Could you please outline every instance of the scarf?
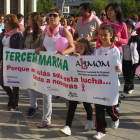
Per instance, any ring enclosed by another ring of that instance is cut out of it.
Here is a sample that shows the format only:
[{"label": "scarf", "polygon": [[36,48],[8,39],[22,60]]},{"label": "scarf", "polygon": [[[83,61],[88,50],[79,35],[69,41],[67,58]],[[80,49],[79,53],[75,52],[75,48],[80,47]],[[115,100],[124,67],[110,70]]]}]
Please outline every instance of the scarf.
[{"label": "scarf", "polygon": [[50,27],[51,29],[51,25],[50,23],[47,27],[47,31],[51,36],[52,34],[52,38],[55,39],[56,37],[55,36],[59,31],[59,29],[61,26],[60,22],[53,31],[51,34]]},{"label": "scarf", "polygon": [[89,18],[85,21],[83,21],[83,17],[80,18],[80,19],[81,27],[80,25],[79,29],[83,26],[81,25],[85,25],[92,21],[97,17],[91,12],[91,14]]},{"label": "scarf", "polygon": [[132,36],[138,35],[136,33],[136,31],[134,31],[130,34],[128,34],[129,40],[131,37]]},{"label": "scarf", "polygon": [[106,23],[107,25],[120,26],[122,25],[116,20],[113,22],[111,22],[108,20],[103,23]]},{"label": "scarf", "polygon": [[45,22],[41,25],[44,26],[48,25],[47,24],[47,22]]},{"label": "scarf", "polygon": [[3,33],[10,36],[12,35],[20,32],[21,33],[18,29],[19,28],[16,28],[8,32],[5,28],[6,33]]}]

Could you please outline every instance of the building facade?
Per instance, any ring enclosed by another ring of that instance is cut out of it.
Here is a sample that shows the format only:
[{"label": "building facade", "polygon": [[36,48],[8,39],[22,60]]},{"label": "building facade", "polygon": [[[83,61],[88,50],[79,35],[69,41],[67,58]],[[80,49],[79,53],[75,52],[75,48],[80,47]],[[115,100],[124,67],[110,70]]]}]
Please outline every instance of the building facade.
[{"label": "building facade", "polygon": [[[26,15],[26,0],[0,0],[0,14],[4,14],[4,15],[12,13],[17,15],[19,13],[25,15]],[[29,0],[29,12],[35,12],[36,10],[36,2],[37,4],[36,0]]]},{"label": "building facade", "polygon": [[[62,10],[64,15],[74,15],[73,10],[71,9],[78,8],[80,7],[78,6],[82,3],[87,2],[91,3],[95,1],[93,0],[54,0],[55,6],[60,9]],[[117,0],[119,4],[121,1],[121,0]],[[102,0],[105,1],[109,1],[107,0]],[[63,10],[62,7],[62,6],[64,6]]]}]

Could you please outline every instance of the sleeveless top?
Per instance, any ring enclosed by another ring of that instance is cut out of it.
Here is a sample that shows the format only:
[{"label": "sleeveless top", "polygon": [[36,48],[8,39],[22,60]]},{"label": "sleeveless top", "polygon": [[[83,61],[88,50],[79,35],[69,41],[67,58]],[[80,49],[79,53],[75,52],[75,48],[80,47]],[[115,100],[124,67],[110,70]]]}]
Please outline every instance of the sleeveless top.
[{"label": "sleeveless top", "polygon": [[46,49],[48,52],[52,52],[56,53],[57,51],[55,47],[55,42],[56,44],[57,39],[61,37],[60,33],[59,32],[55,35],[56,39],[54,39],[51,37],[49,37],[47,33],[46,33],[43,44]]}]

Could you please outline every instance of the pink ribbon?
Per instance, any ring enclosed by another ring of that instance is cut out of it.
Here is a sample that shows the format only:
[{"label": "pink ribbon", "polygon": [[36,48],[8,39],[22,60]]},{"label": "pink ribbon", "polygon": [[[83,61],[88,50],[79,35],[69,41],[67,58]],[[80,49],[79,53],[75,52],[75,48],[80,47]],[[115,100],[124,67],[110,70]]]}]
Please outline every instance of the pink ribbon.
[{"label": "pink ribbon", "polygon": [[82,91],[86,92],[85,91],[85,84],[83,83],[81,85],[82,87]]}]

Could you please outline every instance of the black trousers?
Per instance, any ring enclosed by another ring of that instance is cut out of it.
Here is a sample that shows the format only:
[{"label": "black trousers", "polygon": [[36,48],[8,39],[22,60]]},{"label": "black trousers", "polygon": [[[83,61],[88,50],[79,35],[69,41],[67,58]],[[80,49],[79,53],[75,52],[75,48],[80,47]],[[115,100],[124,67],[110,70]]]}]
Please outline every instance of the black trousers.
[{"label": "black trousers", "polygon": [[131,59],[130,61],[123,60],[122,66],[123,74],[125,81],[124,87],[123,91],[127,93],[128,93],[129,90],[133,90],[134,88],[133,80],[135,75],[136,68],[137,68],[139,64],[132,64],[132,63]]},{"label": "black trousers", "polygon": [[[75,111],[77,107],[78,101],[69,101],[69,106],[67,114],[66,123],[67,126],[71,127],[75,112]],[[91,103],[89,103],[83,102],[83,104],[87,114],[87,120],[92,120],[93,109],[92,108]]]},{"label": "black trousers", "polygon": [[105,110],[103,109],[106,109],[107,114],[111,117],[112,121],[117,121],[119,119],[119,115],[117,111],[116,111],[114,106],[107,106],[96,104],[95,105],[95,120],[96,128],[97,132],[100,132],[105,134],[106,132],[105,127],[106,129],[107,125],[105,117]]},{"label": "black trousers", "polygon": [[9,97],[9,102],[13,102],[17,105],[18,105],[19,95],[19,87],[13,87],[12,86],[13,90],[9,87],[8,86],[4,86],[3,73],[3,61],[1,64],[0,77],[0,82],[1,86],[5,91]]}]

